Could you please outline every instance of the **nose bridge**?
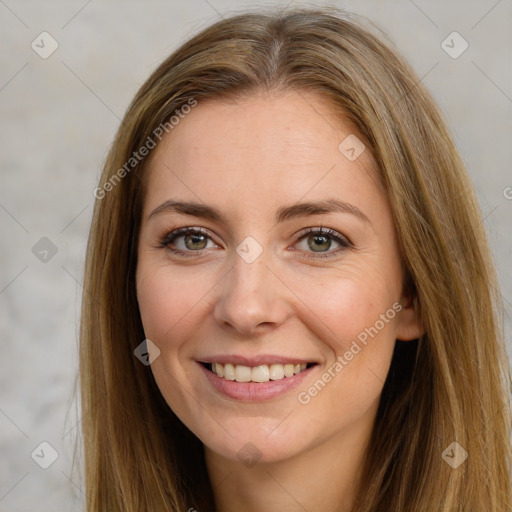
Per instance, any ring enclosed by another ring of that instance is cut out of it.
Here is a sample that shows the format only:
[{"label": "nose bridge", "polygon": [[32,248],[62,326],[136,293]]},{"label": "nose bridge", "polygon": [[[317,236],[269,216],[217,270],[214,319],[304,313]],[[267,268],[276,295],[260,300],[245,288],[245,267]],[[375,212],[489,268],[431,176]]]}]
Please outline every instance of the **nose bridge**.
[{"label": "nose bridge", "polygon": [[259,255],[248,243],[242,243],[237,248],[237,253],[233,260],[233,268],[232,273],[234,281],[237,283],[242,291],[256,291],[267,279],[270,271],[268,267],[270,254],[268,250],[264,251],[262,247]]},{"label": "nose bridge", "polygon": [[284,320],[284,305],[279,290],[279,281],[273,274],[269,267],[270,252],[263,250],[262,246],[257,247],[253,241],[247,239],[237,246],[236,252],[233,256],[233,266],[222,281],[219,299],[215,306],[215,319],[222,324],[229,324],[241,333],[249,334],[259,325],[263,323],[271,323],[278,324]]}]

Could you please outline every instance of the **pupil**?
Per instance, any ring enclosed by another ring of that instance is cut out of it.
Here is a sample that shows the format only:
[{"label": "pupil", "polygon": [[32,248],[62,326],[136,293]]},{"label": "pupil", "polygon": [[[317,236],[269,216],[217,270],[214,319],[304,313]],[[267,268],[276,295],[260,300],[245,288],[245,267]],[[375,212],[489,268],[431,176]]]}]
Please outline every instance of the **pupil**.
[{"label": "pupil", "polygon": [[320,252],[317,248],[324,249],[328,249],[330,245],[330,240],[328,237],[321,235],[322,236],[317,235],[312,237],[315,241],[314,243],[310,243],[308,244],[311,249],[316,252]]},{"label": "pupil", "polygon": [[[188,235],[185,240],[186,247],[187,246],[190,250],[190,245],[194,245],[204,243],[205,236],[203,235],[193,234],[195,235]],[[199,249],[205,248],[203,247],[199,247]]]}]

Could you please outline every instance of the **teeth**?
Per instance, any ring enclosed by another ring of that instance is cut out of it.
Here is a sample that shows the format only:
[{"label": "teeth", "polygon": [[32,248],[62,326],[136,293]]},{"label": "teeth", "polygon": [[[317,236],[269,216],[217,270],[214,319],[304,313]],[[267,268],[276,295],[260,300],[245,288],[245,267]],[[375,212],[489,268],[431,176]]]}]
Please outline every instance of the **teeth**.
[{"label": "teeth", "polygon": [[266,365],[260,365],[262,366],[253,367],[251,370],[251,380],[254,382],[268,382],[270,377],[269,367]]},{"label": "teeth", "polygon": [[224,378],[226,378],[228,380],[234,381],[235,379],[235,369],[233,365],[228,363],[229,364],[224,365]]},{"label": "teeth", "polygon": [[290,377],[294,375],[294,365],[292,364],[288,364],[284,365],[284,376],[286,377]]},{"label": "teeth", "polygon": [[218,363],[214,363],[215,371],[216,374],[221,377],[224,377],[224,371],[223,366]]},{"label": "teeth", "polygon": [[277,364],[272,364],[274,365],[270,365],[269,369],[270,373],[270,380],[280,380],[284,378],[284,369],[283,365]]},{"label": "teeth", "polygon": [[212,372],[227,380],[241,382],[254,382],[263,383],[272,380],[279,380],[293,376],[305,370],[307,365],[306,363],[294,365],[292,364],[280,364],[262,365],[254,367],[250,367],[242,365],[235,365],[228,363],[224,365],[217,363],[212,363],[211,368]]},{"label": "teeth", "polygon": [[250,382],[252,378],[252,372],[250,367],[241,365],[236,365],[235,368],[235,380],[238,382]]}]

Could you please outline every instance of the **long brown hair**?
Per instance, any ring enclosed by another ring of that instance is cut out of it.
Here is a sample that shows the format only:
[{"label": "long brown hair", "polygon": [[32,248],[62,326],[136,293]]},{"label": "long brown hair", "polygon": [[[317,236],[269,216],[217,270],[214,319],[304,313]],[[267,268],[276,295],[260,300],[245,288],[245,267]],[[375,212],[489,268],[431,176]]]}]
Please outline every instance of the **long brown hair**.
[{"label": "long brown hair", "polygon": [[[123,119],[108,156],[99,185],[87,250],[80,338],[81,395],[88,511],[128,512],[214,510],[213,494],[206,470],[202,443],[182,424],[162,398],[149,369],[134,356],[134,349],[145,339],[134,289],[138,238],[142,207],[145,159],[129,160],[163,125],[171,132],[170,118],[186,104],[221,98],[235,99],[261,91],[313,91],[329,100],[336,111],[355,124],[367,141],[378,166],[379,178],[391,205],[407,285],[426,330],[418,341],[398,343],[384,387],[354,511],[363,512],[512,511],[509,395],[512,386],[502,333],[502,304],[480,214],[468,176],[441,115],[417,76],[395,51],[353,17],[333,8],[295,8],[276,11],[238,14],[219,21],[200,32],[170,55],[140,88]],[[469,457],[456,468],[448,463],[455,450],[464,450]]]}]

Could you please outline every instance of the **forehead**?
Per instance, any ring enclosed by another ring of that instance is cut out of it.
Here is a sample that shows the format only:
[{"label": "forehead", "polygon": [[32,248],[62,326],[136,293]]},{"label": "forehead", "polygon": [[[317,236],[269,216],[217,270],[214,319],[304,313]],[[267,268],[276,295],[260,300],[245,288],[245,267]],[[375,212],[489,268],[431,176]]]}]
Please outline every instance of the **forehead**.
[{"label": "forehead", "polygon": [[[232,205],[246,210],[267,208],[301,200],[320,200],[334,195],[341,199],[364,195],[369,202],[383,200],[383,196],[374,179],[375,163],[354,126],[336,115],[328,101],[316,94],[291,91],[274,96],[261,94],[235,101],[209,100],[198,105],[180,121],[155,149],[148,168],[145,212],[171,196],[215,204],[220,208],[228,209]],[[355,160],[353,156],[362,151]]]}]

